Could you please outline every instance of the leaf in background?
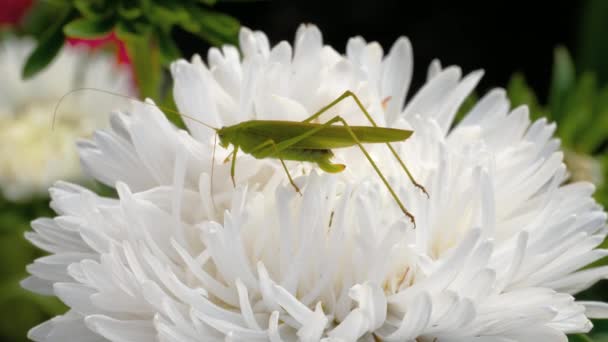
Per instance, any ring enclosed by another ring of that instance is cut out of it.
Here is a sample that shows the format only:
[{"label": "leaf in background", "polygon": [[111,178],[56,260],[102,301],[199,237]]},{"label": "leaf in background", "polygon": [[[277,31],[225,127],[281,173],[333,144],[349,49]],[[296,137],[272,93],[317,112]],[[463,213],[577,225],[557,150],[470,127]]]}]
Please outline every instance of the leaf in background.
[{"label": "leaf in background", "polygon": [[568,341],[571,342],[593,342],[593,340],[586,335],[582,334],[577,334],[573,335],[568,335]]},{"label": "leaf in background", "polygon": [[138,37],[138,33],[133,23],[129,23],[124,21],[121,21],[116,24],[115,30],[117,37],[121,40],[126,41],[132,39],[137,39]]},{"label": "leaf in background", "polygon": [[467,96],[458,110],[458,111],[453,121],[452,126],[453,127],[455,127],[464,117],[475,105],[478,101],[478,95],[474,92]]},{"label": "leaf in background", "polygon": [[143,13],[143,9],[137,5],[139,4],[133,1],[123,0],[118,7],[118,13],[123,19],[132,20],[139,18]]},{"label": "leaf in background", "polygon": [[31,54],[29,55],[22,71],[22,77],[26,79],[30,78],[45,68],[54,58],[61,49],[64,43],[64,37],[62,29],[64,23],[69,17],[70,9],[64,8],[61,14],[56,17],[57,18],[56,22],[52,25],[38,41],[38,44]]},{"label": "leaf in background", "polygon": [[165,98],[162,104],[165,108],[169,109],[176,112],[167,111],[163,111],[168,119],[177,127],[183,129],[187,129],[187,128],[181,116],[176,113],[178,110],[174,100],[173,93],[172,91],[167,91]]},{"label": "leaf in background", "polygon": [[608,342],[608,320],[593,320],[594,327],[593,327],[592,331],[588,334],[592,341],[597,342]]},{"label": "leaf in background", "polygon": [[179,25],[190,31],[196,31],[199,26],[190,16],[198,9],[196,7],[190,6],[187,7],[175,5],[177,4],[170,2],[168,3],[163,3],[162,5],[158,3],[149,10],[146,14],[150,21],[155,22],[165,32],[171,29],[172,25]]},{"label": "leaf in background", "polygon": [[63,11],[68,9],[69,5],[56,3],[47,1],[36,1],[25,14],[23,20],[23,26],[26,34],[38,37],[44,34],[53,24],[57,19],[57,15],[58,11]]},{"label": "leaf in background", "polygon": [[179,50],[171,36],[170,32],[162,32],[161,30],[158,34],[161,62],[164,65],[168,65],[172,62],[181,57],[181,54]]},{"label": "leaf in background", "polygon": [[588,151],[593,154],[602,153],[602,148],[608,138],[608,85],[598,92],[594,102],[594,115],[591,123],[588,128],[584,133],[585,138],[582,142],[581,150]]},{"label": "leaf in background", "polygon": [[110,16],[114,13],[115,9],[113,5],[119,2],[111,1],[82,0],[73,0],[73,4],[84,17],[96,20],[101,20]]},{"label": "leaf in background", "polygon": [[594,342],[608,342],[608,333],[605,333],[601,334],[594,334],[592,340]]},{"label": "leaf in background", "polygon": [[107,19],[99,21],[97,20],[84,18],[80,18],[71,21],[62,28],[66,36],[78,38],[92,39],[93,38],[99,38],[103,37],[107,35],[112,31],[114,24],[114,20]]},{"label": "leaf in background", "polygon": [[0,311],[7,313],[11,313],[9,319],[0,320],[0,339],[4,341],[21,341],[29,329],[43,321],[51,318],[56,315],[64,313],[67,309],[65,305],[55,297],[48,297],[32,293],[20,287],[19,282],[27,276],[23,272],[9,277],[4,277],[0,283]]},{"label": "leaf in background", "polygon": [[575,80],[575,69],[569,54],[564,47],[557,47],[554,52],[554,62],[552,76],[551,87],[549,97],[549,109],[552,116],[549,118],[559,122],[562,115],[563,100],[573,85]]},{"label": "leaf in background", "polygon": [[238,40],[238,34],[240,27],[239,21],[229,15],[209,10],[200,9],[191,15],[196,19],[199,26],[197,31],[193,32],[214,45],[228,44],[227,43],[236,45]]},{"label": "leaf in background", "polygon": [[[608,204],[608,154],[604,154],[599,157],[602,173],[601,175],[603,179],[603,183],[599,185],[598,189],[595,194],[596,199],[606,207]],[[602,247],[604,248],[608,248],[608,239],[603,242]]]},{"label": "leaf in background", "polygon": [[606,38],[608,34],[608,1],[604,0],[587,0],[581,12],[581,26],[579,38],[579,45],[578,64],[582,70],[589,71],[594,71],[597,75],[599,84],[603,86],[608,83],[608,44],[606,44]]},{"label": "leaf in background", "polygon": [[510,80],[507,87],[507,95],[511,102],[513,108],[522,105],[527,105],[530,110],[530,119],[535,120],[546,115],[545,111],[538,102],[538,100],[535,94],[531,88],[527,83],[522,73],[514,73]]},{"label": "leaf in background", "polygon": [[120,22],[116,28],[116,33],[119,38],[124,41],[133,66],[140,95],[140,97],[145,98],[159,99],[161,76],[160,51],[158,43],[155,39],[151,29],[143,26],[137,28],[133,27],[128,27],[124,22]]},{"label": "leaf in background", "polygon": [[586,137],[586,132],[593,123],[594,117],[594,106],[596,83],[594,75],[590,73],[584,73],[581,77],[560,100],[561,104],[561,111],[558,132],[560,137],[566,146],[570,147],[577,152],[591,153],[591,151],[584,151],[580,149],[581,143]]}]

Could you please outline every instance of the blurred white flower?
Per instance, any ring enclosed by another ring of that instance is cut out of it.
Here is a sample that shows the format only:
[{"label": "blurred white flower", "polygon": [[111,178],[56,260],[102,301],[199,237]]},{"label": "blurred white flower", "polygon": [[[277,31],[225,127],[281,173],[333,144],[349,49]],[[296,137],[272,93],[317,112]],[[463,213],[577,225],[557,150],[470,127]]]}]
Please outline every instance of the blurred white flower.
[{"label": "blurred white flower", "polygon": [[[294,193],[277,161],[238,157],[236,190],[228,181],[228,165],[221,162],[229,152],[217,147],[212,202],[210,183],[213,131],[186,119],[191,134],[175,129],[156,108],[139,104],[131,112],[112,115],[112,129],[96,133],[93,140],[79,144],[85,170],[104,183],[117,186],[119,199],[102,198],[79,186],[59,182],[51,189],[52,205],[59,217],[34,221],[28,239],[52,255],[37,260],[27,270],[32,274],[22,285],[36,292],[57,296],[70,307],[70,311],[29,331],[35,341],[294,341],[377,341],[566,341],[566,334],[590,330],[589,318],[607,316],[606,303],[575,301],[572,295],[608,275],[608,267],[581,269],[608,253],[596,248],[606,236],[606,215],[591,197],[593,187],[586,183],[563,185],[567,177],[557,139],[551,138],[556,126],[541,120],[531,123],[525,106],[511,110],[503,89],[492,90],[453,128],[456,111],[482,75],[476,71],[464,77],[458,67],[443,68],[433,61],[425,85],[403,106],[411,79],[412,53],[408,39],[400,38],[385,57],[380,46],[355,37],[348,42],[346,57],[323,45],[320,31],[314,26],[302,26],[297,32],[294,49],[285,41],[271,48],[264,33],[241,30],[242,60],[233,46],[210,50],[207,65],[198,57],[173,63],[176,102],[181,111],[217,127],[255,118],[302,120],[349,88],[359,96],[381,126],[409,127],[416,131],[411,139],[395,146],[409,167],[430,193],[430,200],[411,185],[384,145],[367,146],[418,222],[416,230],[400,211],[360,152],[355,148],[336,150],[336,158],[348,166],[342,174],[319,174],[313,166],[290,163],[304,196]],[[332,112],[356,123],[366,123],[354,104],[347,100]]]},{"label": "blurred white flower", "polygon": [[76,181],[82,178],[74,143],[77,138],[90,135],[95,129],[107,126],[108,114],[117,105],[118,99],[98,94],[92,91],[76,93],[68,97],[60,106],[54,130],[51,127],[53,112],[60,98],[71,90],[80,87],[93,87],[117,92],[127,95],[132,91],[128,71],[118,67],[110,56],[90,55],[86,49],[66,46],[49,67],[32,79],[25,81],[21,79],[21,71],[24,62],[34,46],[34,42],[28,39],[8,38],[0,42],[0,73],[2,77],[0,84],[0,192],[7,198],[13,200],[24,200],[33,195],[45,194],[48,188],[57,180],[64,179]]}]

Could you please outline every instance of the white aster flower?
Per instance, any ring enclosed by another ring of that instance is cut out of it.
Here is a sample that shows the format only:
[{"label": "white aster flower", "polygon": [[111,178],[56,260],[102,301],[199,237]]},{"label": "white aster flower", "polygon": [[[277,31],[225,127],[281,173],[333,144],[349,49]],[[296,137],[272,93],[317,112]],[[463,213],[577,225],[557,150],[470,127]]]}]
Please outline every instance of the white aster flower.
[{"label": "white aster flower", "polygon": [[2,79],[0,86],[0,192],[7,198],[13,200],[22,200],[34,195],[44,194],[55,181],[62,179],[76,181],[82,178],[78,160],[78,155],[73,145],[76,138],[90,135],[95,129],[107,126],[108,112],[115,108],[116,98],[101,96],[93,91],[76,93],[67,98],[60,107],[54,129],[51,128],[53,112],[60,98],[71,90],[80,87],[93,87],[117,92],[128,95],[131,90],[128,71],[117,67],[110,56],[92,56],[83,48],[65,46],[51,65],[32,79],[25,81],[21,79],[21,71],[24,62],[34,46],[34,42],[28,39],[9,38],[0,42],[0,72]]},{"label": "white aster flower", "polygon": [[[574,301],[573,295],[608,275],[608,267],[581,269],[608,252],[596,248],[606,236],[606,215],[591,197],[593,186],[586,183],[564,184],[567,178],[558,141],[552,137],[555,127],[544,119],[531,123],[526,107],[511,109],[502,88],[488,92],[461,122],[452,127],[456,111],[482,75],[477,71],[463,77],[459,67],[442,68],[438,62],[432,63],[426,84],[404,104],[412,71],[412,53],[408,39],[400,38],[385,57],[380,45],[355,37],[348,42],[346,57],[323,45],[320,31],[314,26],[301,26],[293,48],[285,41],[271,48],[264,34],[243,29],[241,36],[242,58],[233,46],[210,50],[207,65],[198,57],[173,63],[176,101],[181,112],[218,127],[256,118],[302,120],[349,88],[357,94],[381,126],[413,128],[413,138],[395,146],[418,180],[426,186],[430,199],[412,186],[384,145],[367,146],[418,222],[414,230],[356,148],[336,150],[336,158],[348,166],[342,174],[321,174],[312,165],[289,164],[304,195],[300,196],[291,188],[277,160],[256,160],[242,154],[237,162],[237,189],[228,182],[228,165],[221,162],[229,152],[217,147],[213,192],[209,185],[214,132],[188,119],[189,134],[174,128],[156,108],[142,105],[112,117],[112,127],[80,145],[81,158],[89,173],[106,184],[115,185],[120,198],[102,198],[79,186],[59,182],[51,189],[52,205],[59,217],[34,221],[28,240],[51,253],[28,267],[31,276],[22,285],[36,292],[58,296],[71,310],[29,331],[35,341],[320,341],[565,341],[568,333],[587,332],[592,326],[588,318],[606,316],[606,303]],[[353,103],[346,101],[327,115],[338,114],[355,123],[367,124]]]}]

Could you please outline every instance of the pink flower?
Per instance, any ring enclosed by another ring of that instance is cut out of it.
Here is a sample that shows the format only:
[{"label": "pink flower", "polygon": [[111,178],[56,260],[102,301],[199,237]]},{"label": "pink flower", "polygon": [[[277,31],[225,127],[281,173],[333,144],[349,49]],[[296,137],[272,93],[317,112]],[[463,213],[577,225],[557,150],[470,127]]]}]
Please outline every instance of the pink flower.
[{"label": "pink flower", "polygon": [[18,23],[32,3],[32,0],[0,0],[0,8],[2,9],[0,12],[0,25],[13,25]]},{"label": "pink flower", "polygon": [[124,42],[117,38],[114,32],[112,32],[105,37],[94,39],[67,38],[68,43],[75,46],[78,45],[83,45],[87,46],[93,50],[106,46],[110,44],[116,49],[116,56],[118,64],[125,64],[129,65],[131,64],[129,56],[128,56]]}]

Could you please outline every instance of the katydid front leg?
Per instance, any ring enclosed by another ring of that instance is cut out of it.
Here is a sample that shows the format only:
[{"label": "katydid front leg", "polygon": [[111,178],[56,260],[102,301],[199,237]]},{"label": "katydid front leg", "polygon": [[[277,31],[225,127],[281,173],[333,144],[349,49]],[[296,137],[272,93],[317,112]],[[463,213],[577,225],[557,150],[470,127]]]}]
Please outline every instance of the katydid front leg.
[{"label": "katydid front leg", "polygon": [[232,154],[231,169],[231,176],[232,182],[234,187],[236,187],[235,176],[235,172],[236,160],[238,149],[239,148],[238,145],[234,145],[234,150]]},{"label": "katydid front leg", "polygon": [[288,178],[291,184],[299,195],[302,196],[302,194],[299,188],[295,183],[283,159],[279,157],[280,150],[278,149],[277,145],[274,140],[270,139],[267,140],[254,148],[249,152],[252,154],[269,146],[272,146],[277,159],[279,159],[285,172],[286,172]]}]

